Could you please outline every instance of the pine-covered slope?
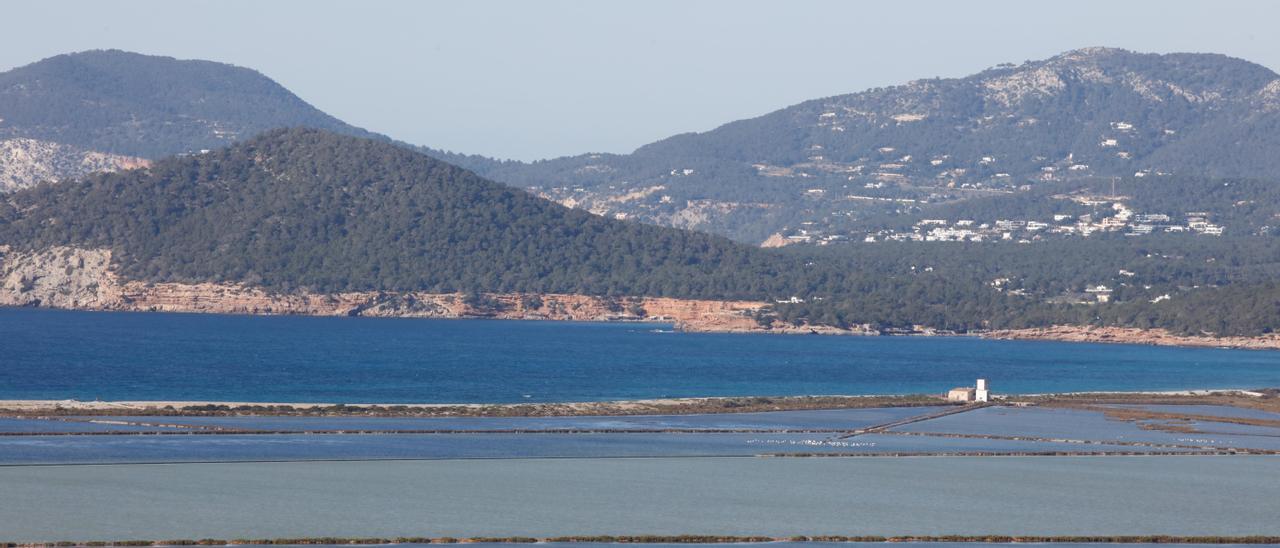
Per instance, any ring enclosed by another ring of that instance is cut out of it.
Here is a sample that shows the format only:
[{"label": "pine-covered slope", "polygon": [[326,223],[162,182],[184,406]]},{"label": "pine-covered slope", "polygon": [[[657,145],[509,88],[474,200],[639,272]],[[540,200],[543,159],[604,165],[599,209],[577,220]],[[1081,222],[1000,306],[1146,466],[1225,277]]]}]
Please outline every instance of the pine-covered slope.
[{"label": "pine-covered slope", "polygon": [[[0,199],[0,303],[88,308],[318,313],[379,307],[378,314],[441,314],[443,304],[411,293],[466,293],[483,307],[487,293],[529,293],[530,302],[586,303],[597,297],[668,297],[711,300],[787,301],[751,318],[727,303],[703,303],[729,311],[736,321],[873,328],[909,331],[922,327],[963,330],[1093,323],[1239,335],[1270,333],[1278,321],[1277,246],[1271,238],[1192,239],[1167,237],[1139,240],[1116,236],[1106,246],[1075,239],[1030,246],[894,242],[861,247],[765,250],[708,234],[610,219],[567,208],[392,143],[311,129],[284,129],[206,153],[161,159],[146,167],[18,191]],[[1110,304],[1077,304],[1082,284],[1112,283],[1116,291]],[[1207,195],[1190,180],[1185,191]],[[1234,203],[1235,189],[1216,200]]]},{"label": "pine-covered slope", "polygon": [[0,211],[0,243],[32,251],[58,246],[111,249],[119,272],[129,278],[157,282],[235,282],[281,290],[306,289],[319,292],[384,290],[453,292],[470,290],[731,298],[766,294],[784,281],[773,274],[791,263],[777,256],[715,236],[607,219],[557,205],[394,144],[309,129],[274,130],[254,139],[203,154],[163,159],[144,169],[93,176],[83,181],[43,186],[12,194]]}]

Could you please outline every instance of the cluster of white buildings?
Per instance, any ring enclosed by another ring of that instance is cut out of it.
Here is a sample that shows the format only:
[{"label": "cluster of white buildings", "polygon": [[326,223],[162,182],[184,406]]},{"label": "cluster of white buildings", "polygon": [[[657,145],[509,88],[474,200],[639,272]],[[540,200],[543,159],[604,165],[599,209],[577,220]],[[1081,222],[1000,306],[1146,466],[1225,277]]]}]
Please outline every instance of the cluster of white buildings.
[{"label": "cluster of white buildings", "polygon": [[1015,241],[1023,243],[1042,238],[1046,235],[1077,236],[1087,237],[1099,232],[1122,232],[1128,236],[1142,236],[1160,232],[1223,235],[1224,227],[1210,222],[1207,212],[1186,212],[1184,218],[1176,221],[1169,214],[1155,213],[1138,213],[1117,198],[1077,196],[1070,199],[1081,204],[1101,208],[1101,214],[1076,215],[1061,213],[1052,215],[1052,220],[1002,219],[989,223],[966,219],[952,221],[945,219],[925,219],[914,224],[910,233],[884,229],[861,237],[864,242],[889,241],[933,241],[950,242]]},{"label": "cluster of white buildings", "polygon": [[819,245],[827,245],[831,243],[847,239],[847,237],[841,234],[828,234],[824,230],[812,228],[813,222],[806,222],[804,228],[799,228],[792,233],[785,237],[786,243],[815,243]]}]

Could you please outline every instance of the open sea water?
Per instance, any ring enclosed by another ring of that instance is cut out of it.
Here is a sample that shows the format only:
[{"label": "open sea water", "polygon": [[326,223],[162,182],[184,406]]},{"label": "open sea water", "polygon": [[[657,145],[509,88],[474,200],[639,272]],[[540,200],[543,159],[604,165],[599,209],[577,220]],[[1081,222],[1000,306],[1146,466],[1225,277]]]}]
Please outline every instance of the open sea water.
[{"label": "open sea water", "polygon": [[92,312],[0,308],[0,399],[206,400],[274,402],[462,402],[540,402],[712,396],[938,393],[981,377],[990,379],[994,391],[1013,393],[1280,387],[1280,352],[1021,341],[993,341],[967,337],[858,337],[672,333],[669,325],[522,321],[339,318]]}]

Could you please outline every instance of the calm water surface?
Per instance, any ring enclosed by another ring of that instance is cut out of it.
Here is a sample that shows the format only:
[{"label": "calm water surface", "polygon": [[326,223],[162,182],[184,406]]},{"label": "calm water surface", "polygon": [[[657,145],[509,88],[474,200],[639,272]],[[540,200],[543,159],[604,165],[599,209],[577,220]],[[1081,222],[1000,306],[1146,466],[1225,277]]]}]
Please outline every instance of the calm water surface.
[{"label": "calm water surface", "polygon": [[1177,457],[844,458],[556,459],[0,467],[6,498],[22,504],[0,504],[0,522],[7,540],[206,538],[268,538],[298,536],[427,536],[645,534],[713,534],[789,536],[794,534],[897,535],[915,534],[1170,535],[1279,535],[1280,457]]},{"label": "calm water surface", "polygon": [[660,333],[653,325],[509,321],[225,316],[151,313],[100,313],[25,309],[0,309],[0,399],[208,400],[282,402],[471,402],[574,401],[697,396],[935,393],[980,377],[991,378],[996,391],[1017,393],[1106,390],[1157,390],[1280,386],[1280,352],[941,338],[843,337]]},{"label": "calm water surface", "polygon": [[1152,448],[1136,446],[991,439],[968,439],[874,434],[845,439],[809,434],[632,434],[472,434],[268,435],[158,436],[50,436],[0,437],[0,466],[60,464],[76,464],[373,460],[512,459],[541,458],[704,457],[804,454],[966,453],[983,452],[1018,453],[1034,452],[1053,453],[1106,452],[1112,453],[1190,451],[1186,449]]}]

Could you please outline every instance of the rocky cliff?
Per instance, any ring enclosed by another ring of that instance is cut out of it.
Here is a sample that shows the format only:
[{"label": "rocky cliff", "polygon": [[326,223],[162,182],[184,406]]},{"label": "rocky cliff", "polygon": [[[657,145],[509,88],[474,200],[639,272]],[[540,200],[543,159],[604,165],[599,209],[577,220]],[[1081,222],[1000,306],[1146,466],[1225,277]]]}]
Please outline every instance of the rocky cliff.
[{"label": "rocky cliff", "polygon": [[112,269],[110,250],[56,247],[38,252],[16,252],[0,246],[0,306],[36,306],[88,310],[155,311],[242,314],[285,314],[342,316],[531,319],[589,321],[667,321],[695,331],[738,331],[761,330],[752,317],[765,303],[746,301],[719,301],[642,297],[613,298],[559,294],[493,294],[473,295],[412,292],[356,292],[327,294],[307,293],[279,294],[237,284],[194,283],[150,283],[122,280]]},{"label": "rocky cliff", "polygon": [[[19,252],[0,245],[0,306],[37,306],[81,310],[392,317],[526,319],[572,321],[640,321],[671,322],[683,331],[750,333],[860,335],[882,334],[866,326],[847,329],[825,326],[797,326],[776,322],[765,328],[754,317],[767,303],[751,301],[722,301],[645,297],[616,298],[560,294],[493,294],[469,295],[454,293],[396,292],[299,293],[281,294],[237,284],[197,283],[151,283],[122,280],[112,269],[110,250],[55,247],[38,252]],[[987,339],[1034,340],[1262,349],[1280,349],[1280,334],[1257,337],[1178,336],[1164,330],[1081,326],[1055,326],[1046,328],[992,331],[983,334]],[[910,334],[933,334],[930,330],[919,328]]]}]

